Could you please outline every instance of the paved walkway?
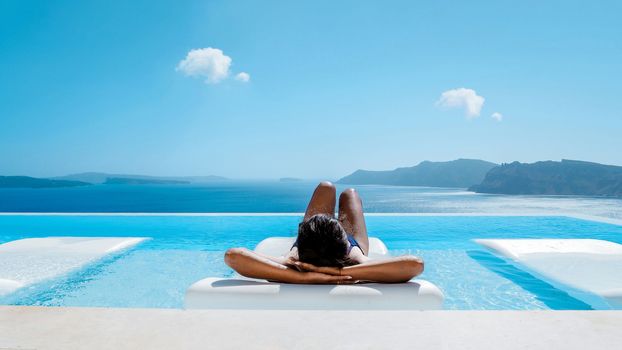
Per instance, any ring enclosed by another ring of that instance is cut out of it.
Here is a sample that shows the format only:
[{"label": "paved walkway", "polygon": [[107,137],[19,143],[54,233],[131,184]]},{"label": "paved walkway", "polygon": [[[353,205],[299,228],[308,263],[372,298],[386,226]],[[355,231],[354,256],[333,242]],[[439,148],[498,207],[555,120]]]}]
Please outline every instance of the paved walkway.
[{"label": "paved walkway", "polygon": [[619,349],[622,344],[622,311],[282,311],[204,310],[190,311],[167,309],[60,308],[0,306],[0,349],[255,349],[414,349]]}]

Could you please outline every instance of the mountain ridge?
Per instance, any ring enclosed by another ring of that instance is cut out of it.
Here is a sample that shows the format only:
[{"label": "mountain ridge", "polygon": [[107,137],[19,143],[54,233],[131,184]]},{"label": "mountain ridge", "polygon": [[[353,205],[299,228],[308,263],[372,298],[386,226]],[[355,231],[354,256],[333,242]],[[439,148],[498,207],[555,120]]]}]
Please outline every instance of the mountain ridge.
[{"label": "mountain ridge", "polygon": [[411,167],[404,167],[383,171],[358,170],[338,180],[337,183],[344,184],[361,185],[367,184],[384,185],[420,186],[439,187],[449,187],[466,188],[481,183],[488,171],[498,165],[494,163],[476,159],[467,159],[462,158],[450,161],[442,162],[423,161],[416,165]]},{"label": "mountain ridge", "polygon": [[616,166],[584,161],[563,159],[559,162],[555,161],[543,161],[532,163],[524,163],[516,162],[508,163],[492,169],[487,173],[485,179],[478,185],[471,186],[469,190],[480,193],[526,195],[578,195],[622,197],[622,166]]}]

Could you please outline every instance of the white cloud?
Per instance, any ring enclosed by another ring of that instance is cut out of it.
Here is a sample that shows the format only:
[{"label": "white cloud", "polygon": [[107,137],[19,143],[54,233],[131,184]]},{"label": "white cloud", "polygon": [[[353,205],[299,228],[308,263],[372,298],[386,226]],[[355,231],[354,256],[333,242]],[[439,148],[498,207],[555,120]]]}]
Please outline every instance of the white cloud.
[{"label": "white cloud", "polygon": [[215,84],[220,82],[228,77],[232,59],[228,56],[224,54],[222,50],[209,47],[208,48],[194,49],[188,52],[187,57],[178,63],[176,70],[184,73],[185,75],[195,77],[202,77],[206,78],[206,83]]},{"label": "white cloud", "polygon": [[236,80],[239,81],[243,82],[247,82],[250,80],[250,76],[248,73],[244,72],[239,72],[235,77]]},{"label": "white cloud", "polygon": [[491,118],[495,119],[497,122],[501,122],[503,120],[503,116],[502,114],[498,112],[494,112],[491,116]]},{"label": "white cloud", "polygon": [[437,101],[437,105],[443,108],[464,108],[467,118],[471,119],[479,116],[485,100],[484,97],[477,95],[475,90],[464,88],[457,88],[459,89],[454,89],[443,92],[439,100]]}]

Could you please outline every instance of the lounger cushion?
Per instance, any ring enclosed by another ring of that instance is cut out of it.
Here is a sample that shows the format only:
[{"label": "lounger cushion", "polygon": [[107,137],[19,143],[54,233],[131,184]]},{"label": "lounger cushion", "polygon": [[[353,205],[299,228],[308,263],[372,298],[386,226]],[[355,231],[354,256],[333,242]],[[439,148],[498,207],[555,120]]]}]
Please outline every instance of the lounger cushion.
[{"label": "lounger cushion", "polygon": [[[185,298],[185,308],[190,309],[363,309],[403,310],[408,309],[426,310],[442,308],[443,296],[441,290],[432,283],[422,280],[414,280],[407,283],[393,284],[374,283],[351,285],[307,285],[276,283],[240,277],[234,278],[206,278],[195,283],[188,288]],[[258,244],[255,251],[271,255],[281,255],[289,250],[294,240],[293,238],[276,237],[266,239]],[[378,238],[370,238],[370,255],[379,258],[388,256],[387,248]]]},{"label": "lounger cushion", "polygon": [[423,310],[441,308],[443,300],[442,292],[436,286],[429,282],[420,280],[397,284],[382,284],[374,283],[355,285],[307,285],[275,283],[257,280],[236,278],[232,279],[222,278],[206,278],[195,283],[188,289],[185,299],[185,308],[190,309],[363,309],[367,310],[372,309],[396,310],[413,309]]},{"label": "lounger cushion", "polygon": [[622,245],[609,241],[590,239],[480,239],[475,241],[496,254],[507,258],[517,266],[567,292],[574,297],[583,301],[598,309],[606,308],[622,309]]}]

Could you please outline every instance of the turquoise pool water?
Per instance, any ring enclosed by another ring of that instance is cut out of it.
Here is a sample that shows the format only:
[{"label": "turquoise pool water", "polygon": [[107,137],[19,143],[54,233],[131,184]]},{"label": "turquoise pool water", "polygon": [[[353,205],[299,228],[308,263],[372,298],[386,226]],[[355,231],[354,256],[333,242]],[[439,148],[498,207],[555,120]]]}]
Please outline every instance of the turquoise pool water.
[{"label": "turquoise pool water", "polygon": [[[62,306],[149,307],[182,308],[184,291],[191,283],[208,276],[229,276],[233,273],[223,262],[222,256],[227,247],[240,246],[251,247],[268,236],[294,236],[300,216],[15,216],[0,216],[0,243],[27,237],[68,236],[144,236],[152,239],[128,250],[63,277],[26,288],[0,299],[0,304]],[[590,309],[588,305],[493,256],[470,240],[477,238],[596,238],[622,243],[622,226],[564,217],[502,216],[400,216],[382,215],[366,217],[370,234],[383,240],[393,254],[411,253],[422,256],[426,262],[426,270],[422,277],[438,285],[446,293],[446,309]]]}]

